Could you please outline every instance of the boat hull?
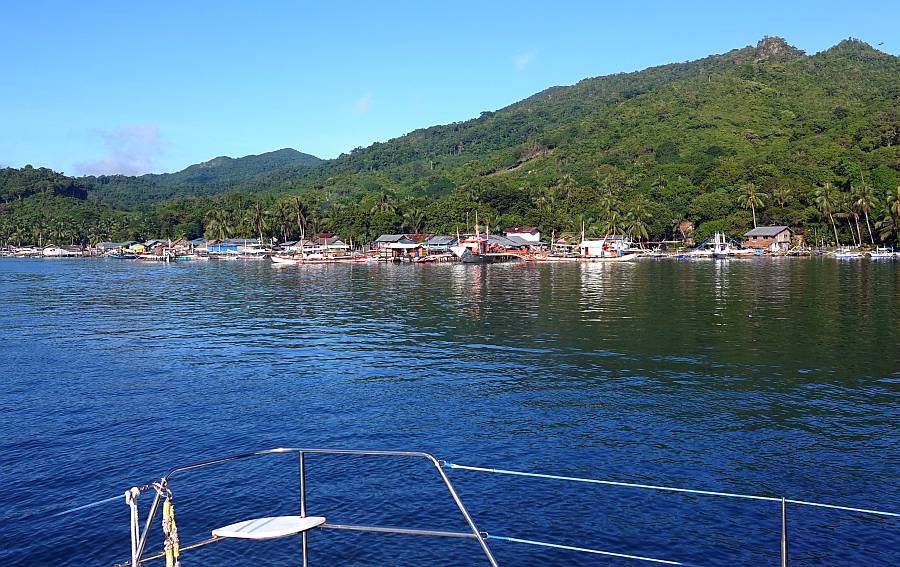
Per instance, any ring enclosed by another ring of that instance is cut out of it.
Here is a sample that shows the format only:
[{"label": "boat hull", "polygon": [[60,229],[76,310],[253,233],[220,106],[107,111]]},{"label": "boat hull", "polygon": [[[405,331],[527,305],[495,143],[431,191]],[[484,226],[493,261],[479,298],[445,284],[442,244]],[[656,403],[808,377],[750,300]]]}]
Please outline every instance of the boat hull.
[{"label": "boat hull", "polygon": [[467,249],[460,258],[461,262],[467,264],[489,264],[515,262],[521,262],[525,260],[522,257],[515,254],[497,253],[492,253],[474,254]]},{"label": "boat hull", "polygon": [[625,254],[621,256],[601,257],[586,257],[582,258],[582,261],[587,262],[612,262],[610,263],[632,261],[640,255],[636,253],[632,253],[630,254]]}]

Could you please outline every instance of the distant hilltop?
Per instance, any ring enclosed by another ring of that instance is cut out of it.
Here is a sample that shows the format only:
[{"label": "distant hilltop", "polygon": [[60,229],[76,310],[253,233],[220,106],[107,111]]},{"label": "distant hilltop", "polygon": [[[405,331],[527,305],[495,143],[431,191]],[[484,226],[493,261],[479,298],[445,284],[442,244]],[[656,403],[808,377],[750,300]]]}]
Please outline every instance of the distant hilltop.
[{"label": "distant hilltop", "polygon": [[[271,214],[263,221],[287,235],[289,218],[315,218],[319,228],[362,242],[371,234],[410,232],[452,233],[475,210],[493,226],[538,226],[544,234],[579,231],[582,224],[593,232],[631,229],[653,240],[673,238],[683,220],[697,227],[699,237],[721,230],[741,235],[755,223],[781,225],[837,236],[842,242],[894,242],[900,230],[900,195],[900,110],[900,59],[852,37],[811,56],[778,37],[764,37],[757,43],[693,61],[666,64],[639,71],[585,79],[573,85],[551,87],[504,108],[482,112],[477,118],[427,127],[326,160],[288,149],[235,159],[222,156],[173,174],[76,178],[17,170],[0,170],[0,205],[8,224],[34,224],[38,209],[89,218],[140,210],[140,220],[155,230],[147,239],[177,230],[188,236],[203,234],[210,209],[228,208],[237,219],[254,199]],[[40,195],[49,200],[39,206],[33,199]],[[233,222],[238,232],[248,221]]]}]

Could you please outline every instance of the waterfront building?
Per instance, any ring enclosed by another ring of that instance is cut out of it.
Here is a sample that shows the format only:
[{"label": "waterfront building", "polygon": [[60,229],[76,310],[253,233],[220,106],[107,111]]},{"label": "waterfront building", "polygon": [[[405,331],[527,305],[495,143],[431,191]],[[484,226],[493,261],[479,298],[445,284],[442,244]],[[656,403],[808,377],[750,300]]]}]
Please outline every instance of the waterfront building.
[{"label": "waterfront building", "polygon": [[787,226],[767,226],[763,227],[758,227],[745,233],[744,247],[771,251],[773,252],[780,251],[786,252],[790,249],[793,233],[791,229]]},{"label": "waterfront building", "polygon": [[540,230],[536,227],[510,227],[505,230],[504,233],[507,238],[517,237],[529,243],[538,243],[540,240]]},{"label": "waterfront building", "polygon": [[50,245],[43,248],[41,254],[46,257],[74,257],[83,256],[83,250],[81,246],[73,245],[64,246]]},{"label": "waterfront building", "polygon": [[98,242],[94,247],[95,250],[101,253],[103,253],[119,249],[124,245],[122,243],[110,242]]},{"label": "waterfront building", "polygon": [[211,243],[207,244],[207,252],[211,254],[238,254],[238,246],[236,243],[220,242],[215,243]]},{"label": "waterfront building", "polygon": [[601,239],[591,240],[584,240],[580,243],[579,248],[582,256],[587,257],[619,257],[623,255],[632,247],[633,243],[629,237],[622,235],[608,235]]},{"label": "waterfront building", "polygon": [[420,244],[415,242],[408,236],[404,234],[386,234],[378,237],[373,244],[373,248],[379,251],[382,257],[395,259],[405,257],[409,258],[424,254],[426,247],[424,243]]},{"label": "waterfront building", "polygon": [[312,244],[315,252],[326,253],[345,253],[350,250],[350,246],[332,233],[323,233],[315,237]]},{"label": "waterfront building", "polygon": [[457,244],[458,240],[455,236],[443,235],[435,235],[428,239],[425,243],[426,250],[429,254],[444,253],[450,252],[450,247]]},{"label": "waterfront building", "polygon": [[152,239],[143,243],[145,250],[150,250],[155,248],[159,246],[168,244],[168,240],[156,239]]},{"label": "waterfront building", "polygon": [[510,237],[492,234],[487,237],[487,244],[490,249],[497,250],[520,250],[528,248],[531,243],[520,238],[514,240]]},{"label": "waterfront building", "polygon": [[391,245],[397,244],[410,245],[414,244],[414,242],[404,234],[383,234],[375,240],[372,247],[375,249],[387,248]]}]

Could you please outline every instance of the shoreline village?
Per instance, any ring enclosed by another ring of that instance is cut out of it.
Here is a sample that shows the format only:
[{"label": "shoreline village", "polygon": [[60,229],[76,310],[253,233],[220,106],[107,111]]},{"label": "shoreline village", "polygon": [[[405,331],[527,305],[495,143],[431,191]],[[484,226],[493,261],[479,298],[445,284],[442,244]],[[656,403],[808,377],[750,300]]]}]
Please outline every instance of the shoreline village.
[{"label": "shoreline village", "polygon": [[307,238],[284,241],[241,238],[213,239],[153,239],[143,242],[100,242],[92,246],[48,244],[44,246],[8,246],[0,249],[0,257],[31,258],[101,258],[172,263],[177,262],[219,260],[270,260],[274,265],[378,262],[422,264],[456,262],[475,264],[510,262],[626,262],[643,258],[660,259],[746,258],[767,256],[786,257],[822,256],[843,260],[857,259],[886,260],[900,259],[900,252],[888,247],[814,247],[806,245],[802,236],[787,226],[762,226],[749,231],[739,240],[721,231],[698,243],[690,239],[656,242],[636,242],[626,235],[612,234],[587,239],[584,234],[563,234],[544,240],[537,227],[510,227],[497,233],[476,224],[470,231],[449,235],[417,233],[383,234],[370,243],[359,244],[330,232],[323,232]]}]

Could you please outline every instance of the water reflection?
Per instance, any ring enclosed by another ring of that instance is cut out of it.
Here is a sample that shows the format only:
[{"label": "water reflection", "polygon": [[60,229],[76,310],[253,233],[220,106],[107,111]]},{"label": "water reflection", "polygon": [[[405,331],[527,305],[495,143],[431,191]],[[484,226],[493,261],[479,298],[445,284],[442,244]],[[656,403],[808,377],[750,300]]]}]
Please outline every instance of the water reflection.
[{"label": "water reflection", "polygon": [[[34,564],[61,563],[70,554],[82,563],[112,563],[127,549],[127,531],[117,533],[104,509],[80,519],[67,531],[46,518],[47,494],[63,480],[77,494],[105,494],[180,462],[227,451],[284,444],[424,449],[458,461],[580,475],[792,496],[893,509],[900,503],[888,487],[900,461],[897,404],[900,399],[900,280],[896,266],[804,260],[749,259],[736,261],[650,261],[564,265],[296,266],[274,269],[263,263],[154,266],[109,262],[0,262],[5,387],[0,393],[0,509],[19,512],[0,546],[0,560],[28,556]],[[770,510],[629,494],[462,475],[454,479],[484,529],[528,537],[538,525],[550,539],[706,564],[767,564],[771,539]],[[390,509],[391,524],[422,522],[434,499],[425,483],[406,484],[399,504],[380,484],[373,468],[320,464],[316,504],[352,523]],[[889,564],[900,546],[896,531],[876,529],[859,519],[796,514],[796,563]],[[318,540],[318,559],[333,564],[432,564],[467,555],[450,544],[399,541],[360,546],[357,540],[337,537]],[[258,512],[282,505],[276,490],[247,469],[225,480],[234,489],[251,487],[245,502],[226,496],[184,512],[204,530],[225,512]],[[500,546],[498,552],[507,565],[592,564],[594,558]],[[248,548],[225,547],[202,557],[210,565],[249,561]],[[266,560],[292,562],[297,547],[273,545]],[[819,551],[838,521],[846,547]],[[200,484],[181,493],[187,501],[217,486]],[[84,545],[85,540],[112,542],[114,550]],[[53,534],[52,547],[32,534]],[[566,522],[544,527],[547,514]]]}]

